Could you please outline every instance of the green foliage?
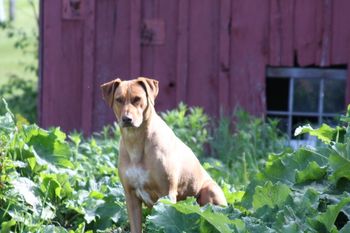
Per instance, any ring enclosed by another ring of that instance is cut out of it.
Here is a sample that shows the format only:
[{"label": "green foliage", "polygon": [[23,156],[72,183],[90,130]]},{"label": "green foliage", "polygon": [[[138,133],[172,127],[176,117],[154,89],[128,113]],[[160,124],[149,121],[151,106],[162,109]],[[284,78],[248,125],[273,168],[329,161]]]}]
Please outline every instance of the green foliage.
[{"label": "green foliage", "polygon": [[173,130],[178,137],[187,145],[192,149],[196,156],[200,157],[204,155],[204,146],[208,141],[209,137],[208,132],[206,128],[209,122],[209,118],[204,112],[202,108],[197,107],[189,108],[185,104],[181,103],[176,109],[160,114],[165,121]]},{"label": "green foliage", "polygon": [[[226,161],[214,160],[205,163],[205,167],[216,177],[221,177],[220,183],[230,206],[222,207],[207,205],[200,208],[193,197],[173,204],[167,199],[160,199],[151,211],[144,209],[144,222],[143,227],[145,232],[268,232],[315,232],[344,233],[350,231],[350,140],[350,115],[341,118],[344,126],[322,126],[318,129],[313,129],[307,126],[300,129],[298,133],[310,133],[322,141],[315,147],[303,147],[293,151],[289,147],[278,153],[269,153],[265,162],[258,163],[258,171],[247,170],[250,180],[247,186],[242,185],[238,186],[231,182],[237,174],[228,166]],[[6,113],[0,116],[0,232],[129,232],[124,193],[115,166],[118,153],[118,142],[120,134],[116,125],[104,128],[101,132],[88,139],[84,139],[79,133],[73,133],[68,136],[57,128],[45,130],[35,125],[22,125],[8,109],[5,103]],[[248,134],[251,128],[239,128],[233,135]],[[255,156],[263,161],[263,154],[256,152]]]},{"label": "green foliage", "polygon": [[[25,70],[33,73],[37,75],[38,73],[38,59],[39,51],[38,53],[39,43],[39,20],[36,7],[37,8],[39,4],[38,1],[27,0],[28,6],[21,6],[24,7],[30,7],[32,12],[25,12],[31,16],[31,20],[35,22],[32,27],[28,27],[28,22],[24,25],[18,25],[14,22],[10,21],[0,25],[0,29],[6,32],[7,37],[14,42],[13,47],[21,51],[22,55],[28,55],[35,59],[28,59],[22,64]],[[12,71],[15,73],[17,71]]]},{"label": "green foliage", "polygon": [[[8,82],[0,86],[0,98],[5,98],[9,104],[13,108],[13,112],[18,116],[15,117],[20,118],[22,116],[31,122],[35,122],[37,118],[37,85],[35,81],[23,79],[14,75],[9,78]],[[0,106],[0,114],[4,114],[6,111],[3,106]]]},{"label": "green foliage", "polygon": [[172,204],[169,200],[165,199],[160,200],[157,205],[153,209],[152,214],[148,217],[146,223],[150,232],[194,232],[192,233],[201,232],[216,232],[229,233],[234,231],[235,226],[242,227],[243,223],[242,221],[232,220],[226,212],[231,211],[230,215],[235,215],[235,214],[232,208],[225,209],[220,207],[210,206],[209,205],[202,208],[198,206],[194,197],[186,199],[187,200]]},{"label": "green foliage", "polygon": [[[13,43],[13,47],[20,52],[20,58],[7,61],[3,67],[6,72],[2,73],[2,77],[0,79],[7,80],[0,85],[0,99],[5,98],[11,107],[16,116],[16,118],[35,123],[37,120],[38,72],[38,52],[39,32],[38,17],[36,11],[38,5],[38,1],[33,1],[29,0],[23,5],[31,8],[33,12],[24,12],[32,16],[32,20],[35,21],[34,27],[28,27],[29,22],[25,22],[25,25],[19,25],[14,22],[8,22],[1,25],[0,30],[8,37],[4,39]],[[0,107],[0,114],[4,114],[5,110]],[[16,64],[20,62],[20,69],[16,69]],[[7,67],[9,63],[11,66]]]},{"label": "green foliage", "polygon": [[[222,171],[219,175],[225,174],[224,179],[230,183],[234,183],[236,185],[242,184],[246,185],[262,167],[266,158],[270,152],[274,152],[278,153],[284,151],[287,145],[287,138],[279,130],[277,126],[278,122],[270,119],[266,120],[249,115],[249,114],[241,109],[237,109],[232,117],[222,115],[217,123],[214,122],[214,125],[212,135],[210,139],[211,154],[215,157],[220,161],[213,163],[212,159],[207,167],[211,172],[211,168]],[[232,129],[232,122],[235,122],[235,129]]]},{"label": "green foliage", "polygon": [[89,230],[98,231],[110,231],[116,228],[116,223],[122,229],[127,229],[124,195],[115,166],[118,152],[117,145],[119,138],[119,131],[114,127],[107,127],[102,132],[87,140],[76,133],[69,135],[67,140],[66,134],[57,128],[46,130],[42,129],[35,125],[24,125],[20,126],[11,112],[7,111],[0,119],[0,212],[1,232],[33,232],[50,231],[67,232],[71,230],[82,232]]}]

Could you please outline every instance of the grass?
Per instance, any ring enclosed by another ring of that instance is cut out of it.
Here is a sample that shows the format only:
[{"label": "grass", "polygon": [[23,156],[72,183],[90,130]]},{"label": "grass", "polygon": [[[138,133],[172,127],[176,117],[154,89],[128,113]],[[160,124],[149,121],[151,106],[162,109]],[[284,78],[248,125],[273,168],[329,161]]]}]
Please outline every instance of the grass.
[{"label": "grass", "polygon": [[[8,30],[4,29],[0,29],[0,85],[6,83],[8,79],[11,75],[15,74],[20,77],[28,79],[37,79],[36,75],[32,72],[25,71],[26,64],[31,64],[36,62],[32,54],[25,54],[19,49],[14,46],[16,42],[16,38],[10,38],[7,36]],[[15,17],[14,26],[16,29],[20,29],[27,33],[31,35],[38,28],[34,12],[29,0],[16,0],[16,13]],[[38,12],[39,4],[39,0],[32,0],[35,4],[36,12]],[[4,1],[5,3],[5,8],[6,16],[8,16],[8,1]]]}]

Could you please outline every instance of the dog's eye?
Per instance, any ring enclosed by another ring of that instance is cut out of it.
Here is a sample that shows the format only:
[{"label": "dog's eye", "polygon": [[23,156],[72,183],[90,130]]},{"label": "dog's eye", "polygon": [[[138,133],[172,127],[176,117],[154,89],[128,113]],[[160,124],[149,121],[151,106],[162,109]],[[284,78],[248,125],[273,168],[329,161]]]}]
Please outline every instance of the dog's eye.
[{"label": "dog's eye", "polygon": [[140,97],[134,97],[132,101],[133,105],[134,104],[138,103],[141,99]]},{"label": "dog's eye", "polygon": [[120,104],[123,104],[124,101],[123,98],[119,97],[117,99],[116,97],[116,102]]}]

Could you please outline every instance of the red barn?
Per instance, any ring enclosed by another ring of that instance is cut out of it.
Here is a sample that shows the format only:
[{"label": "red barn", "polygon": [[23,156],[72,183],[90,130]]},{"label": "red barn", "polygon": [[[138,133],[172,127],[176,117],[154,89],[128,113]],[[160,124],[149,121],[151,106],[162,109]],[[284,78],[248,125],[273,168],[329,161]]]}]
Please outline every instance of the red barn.
[{"label": "red barn", "polygon": [[344,0],[145,0],[41,0],[40,99],[40,124],[45,127],[52,126],[60,126],[65,130],[79,129],[88,134],[114,119],[113,114],[102,101],[99,85],[114,78],[130,79],[139,76],[151,77],[160,80],[160,94],[156,102],[158,110],[172,109],[180,100],[190,105],[202,106],[209,114],[218,115],[221,108],[230,113],[238,104],[254,115],[268,115],[282,119],[289,132],[295,123],[304,119],[319,123],[329,119],[343,110],[350,99],[349,76],[347,69],[350,59],[350,1]]}]

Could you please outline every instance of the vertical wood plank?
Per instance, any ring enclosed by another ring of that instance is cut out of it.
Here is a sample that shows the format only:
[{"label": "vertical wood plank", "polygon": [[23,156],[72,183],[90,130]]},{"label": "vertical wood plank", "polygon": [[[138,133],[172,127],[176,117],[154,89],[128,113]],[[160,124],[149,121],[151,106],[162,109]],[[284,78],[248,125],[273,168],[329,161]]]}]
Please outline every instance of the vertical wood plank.
[{"label": "vertical wood plank", "polygon": [[189,37],[189,11],[190,6],[189,1],[185,0],[178,0],[178,11],[177,34],[177,43],[176,74],[176,101],[178,102],[182,101],[185,102],[187,101],[188,75],[188,59],[189,41],[188,43]]},{"label": "vertical wood plank", "polygon": [[165,28],[165,40],[164,44],[157,45],[153,45],[153,51],[154,57],[153,61],[154,69],[154,78],[159,79],[159,86],[160,90],[159,95],[156,101],[156,108],[159,112],[176,106],[176,61],[176,52],[177,32],[175,29],[177,26],[177,13],[178,1],[172,1],[156,0],[156,4],[154,9],[155,13],[154,17],[160,21],[164,22]]},{"label": "vertical wood plank", "polygon": [[[154,60],[155,58],[154,53],[154,49],[155,47],[149,44],[142,44],[141,47],[141,75],[143,76],[157,78],[155,77],[154,76]],[[156,1],[158,0],[151,0],[147,1],[142,1],[142,11],[141,26],[141,30],[145,30],[142,28],[145,27],[144,22],[145,24],[145,20],[149,20],[157,18],[156,17],[155,9],[157,4]]]},{"label": "vertical wood plank", "polygon": [[346,92],[345,103],[346,105],[350,104],[350,32],[348,23],[349,21],[350,1],[344,0],[338,0],[336,1],[332,1],[332,24],[331,33],[332,37],[331,44],[331,51],[330,60],[333,65],[342,65],[347,64],[347,71]]},{"label": "vertical wood plank", "polygon": [[218,30],[220,23],[219,15],[220,9],[218,1],[202,0],[195,0],[190,2],[189,31],[190,31],[189,40],[189,75],[187,93],[189,105],[193,106],[197,105],[203,107],[207,113],[208,112],[215,114],[218,112],[218,86],[219,48],[219,35]]},{"label": "vertical wood plank", "polygon": [[38,98],[37,102],[38,106],[37,113],[38,119],[38,123],[39,125],[43,125],[43,109],[44,91],[43,79],[44,75],[44,46],[44,26],[45,28],[44,18],[45,0],[40,0],[39,5],[39,57],[39,72],[38,93]]},{"label": "vertical wood plank", "polygon": [[113,112],[104,102],[99,88],[101,84],[116,78],[118,77],[122,79],[130,79],[131,75],[131,53],[130,49],[131,45],[130,35],[131,37],[130,14],[131,2],[122,0],[107,0],[103,1],[97,1],[95,14],[96,21],[95,64],[95,83],[94,88],[96,92],[94,96],[93,117],[93,130],[101,130],[103,126],[108,123],[112,123],[115,119]]},{"label": "vertical wood plank", "polygon": [[232,25],[231,48],[231,66],[232,70],[231,75],[230,90],[231,108],[233,109],[239,105],[249,112],[256,115],[260,115],[264,114],[266,110],[265,89],[265,66],[268,62],[268,49],[269,51],[268,35],[269,15],[268,0],[259,1],[247,0],[237,0],[232,3]]},{"label": "vertical wood plank", "polygon": [[[74,129],[78,130],[82,130],[82,99],[83,65],[83,22],[79,20],[64,20],[62,24],[63,32],[61,36],[61,52],[60,57],[56,58],[56,62],[61,64],[61,70],[59,74],[55,74],[54,80],[52,84],[54,85],[54,91],[50,94],[54,96],[54,108],[53,112],[55,113],[56,121],[54,124],[60,126],[63,130],[69,131]],[[58,46],[56,44],[50,46]]]},{"label": "vertical wood plank", "polygon": [[293,37],[294,15],[294,0],[286,0],[282,1],[276,0],[270,0],[270,26],[269,24],[270,38],[269,65],[276,66],[293,66],[293,42],[294,44]]},{"label": "vertical wood plank", "polygon": [[282,62],[282,38],[281,40],[282,34],[282,22],[281,1],[277,0],[270,0],[270,20],[269,31],[270,41],[269,39],[270,44],[269,59],[269,64],[273,66],[280,66]]},{"label": "vertical wood plank", "polygon": [[[331,63],[335,65],[347,64],[349,60],[350,52],[350,40],[349,19],[350,5],[350,1],[346,0],[339,0],[335,1],[332,1],[332,24],[331,33],[332,37],[331,44]],[[350,66],[347,67],[350,69]]]},{"label": "vertical wood plank", "polygon": [[59,46],[55,46],[51,47],[56,41],[56,39],[61,33],[60,4],[62,3],[55,1],[50,1],[45,1],[43,12],[43,21],[42,30],[43,34],[42,43],[43,52],[41,57],[43,66],[42,69],[41,85],[42,89],[40,99],[41,97],[41,126],[46,127],[50,126],[54,116],[53,110],[53,97],[52,93],[50,77],[54,76],[55,74],[59,74],[60,70],[59,64],[54,58],[59,57],[60,51]]},{"label": "vertical wood plank", "polygon": [[317,13],[321,12],[318,9],[323,2],[316,0],[302,1],[304,0],[296,0],[295,17],[295,48],[297,55],[298,61],[300,66],[307,66],[315,64],[315,60],[318,42],[318,39],[316,35],[317,27],[320,26]]},{"label": "vertical wood plank", "polygon": [[82,101],[82,116],[81,114],[82,127],[86,135],[91,135],[92,131],[93,112],[94,100],[93,100],[95,93],[99,91],[99,89],[95,87],[94,82],[95,72],[94,74],[95,54],[95,0],[91,0],[86,2],[85,11],[86,13],[84,17],[84,39],[83,41],[84,45],[83,58],[84,56],[83,64]]},{"label": "vertical wood plank", "polygon": [[62,20],[61,9],[61,1],[45,1],[43,36],[44,34],[43,47],[44,50],[42,60],[43,58],[42,95],[42,127],[58,126],[67,131],[75,129],[81,130],[81,96],[82,90],[81,86],[82,80],[82,53],[83,49],[82,40],[82,23],[78,20]]},{"label": "vertical wood plank", "polygon": [[220,42],[219,40],[220,46],[220,53],[219,57],[220,61],[219,82],[219,103],[220,111],[224,111],[223,114],[230,114],[229,108],[230,104],[229,102],[230,82],[230,46],[231,20],[231,0],[224,0],[220,2]]},{"label": "vertical wood plank", "polygon": [[330,0],[322,0],[322,2],[316,6],[316,36],[317,40],[315,41],[316,45],[316,49],[315,64],[322,67],[330,65],[331,43],[331,39],[332,35],[331,36],[332,14],[332,5]]},{"label": "vertical wood plank", "polygon": [[285,1],[280,1],[281,3],[282,20],[281,29],[282,33],[281,40],[282,45],[281,66],[293,66],[294,64],[294,40],[293,36],[294,30],[294,18],[295,4],[295,0],[283,0]]},{"label": "vertical wood plank", "polygon": [[134,78],[140,76],[141,70],[141,44],[140,40],[141,28],[141,0],[130,0],[130,29],[131,27],[130,34],[130,74],[131,78]]}]

